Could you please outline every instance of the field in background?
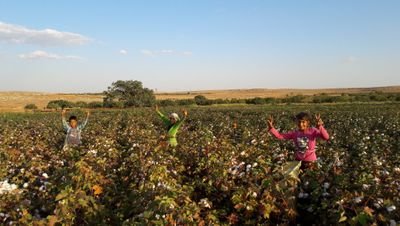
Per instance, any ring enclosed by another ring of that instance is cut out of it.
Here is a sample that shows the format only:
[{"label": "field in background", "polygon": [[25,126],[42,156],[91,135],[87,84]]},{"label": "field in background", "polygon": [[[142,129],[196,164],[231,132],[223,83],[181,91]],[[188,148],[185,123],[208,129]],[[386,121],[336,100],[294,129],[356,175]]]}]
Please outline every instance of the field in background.
[{"label": "field in background", "polygon": [[103,100],[101,95],[81,94],[58,94],[50,93],[28,92],[0,92],[0,112],[19,112],[24,111],[24,107],[28,104],[35,104],[40,110],[47,106],[48,102],[52,100],[60,100],[60,99],[74,102],[81,101],[88,102],[97,101],[101,101]]},{"label": "field in background", "polygon": [[[400,93],[400,86],[393,86],[389,87],[363,88],[328,89],[244,89],[222,90],[174,92],[160,92],[156,93],[156,98],[160,100],[167,99],[192,99],[197,95],[202,95],[209,99],[244,99],[258,97],[271,97],[278,98],[287,96],[302,95],[314,95],[324,93],[331,95],[338,95],[344,93],[350,94],[359,93],[381,92],[388,93]],[[24,107],[28,104],[35,104],[39,109],[43,109],[50,100],[65,100],[75,102],[79,101],[90,102],[103,100],[103,95],[99,94],[61,94],[51,93],[29,92],[0,92],[0,112],[19,112],[24,111]]]},{"label": "field in background", "polygon": [[157,99],[189,99],[193,98],[197,95],[202,95],[209,99],[230,99],[234,98],[239,99],[244,99],[257,97],[261,97],[263,98],[268,97],[279,98],[288,96],[303,95],[313,95],[325,93],[331,95],[338,95],[344,93],[348,94],[365,93],[377,92],[392,93],[400,93],[400,86],[392,86],[390,87],[359,88],[351,88],[319,89],[243,89],[221,90],[199,91],[185,92],[163,93],[157,93]]}]

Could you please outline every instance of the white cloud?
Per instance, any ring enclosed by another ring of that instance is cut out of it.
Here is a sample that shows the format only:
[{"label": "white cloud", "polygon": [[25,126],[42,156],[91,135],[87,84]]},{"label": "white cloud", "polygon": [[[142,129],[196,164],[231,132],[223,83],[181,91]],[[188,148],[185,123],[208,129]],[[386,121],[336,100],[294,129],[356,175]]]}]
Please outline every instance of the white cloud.
[{"label": "white cloud", "polygon": [[68,32],[59,31],[51,29],[37,30],[27,28],[22,26],[4,23],[0,21],[0,42],[12,43],[21,44],[30,44],[44,46],[72,45],[82,45],[89,42],[91,39],[80,34]]},{"label": "white cloud", "polygon": [[45,51],[38,50],[30,53],[24,54],[19,55],[19,58],[23,59],[32,60],[44,59],[61,60],[81,60],[84,58],[77,56],[73,56],[69,55],[65,56],[59,55],[52,53],[45,52]]},{"label": "white cloud", "polygon": [[146,56],[152,56],[156,55],[152,52],[154,51],[143,49],[145,50],[141,50],[141,53]]},{"label": "white cloud", "polygon": [[123,55],[127,55],[128,53],[128,51],[124,49],[122,49],[118,52]]},{"label": "white cloud", "polygon": [[179,52],[174,50],[167,49],[159,50],[150,50],[144,49],[140,51],[142,52],[141,53],[146,56],[155,57],[153,56],[169,55],[186,56],[191,56],[192,54],[192,52],[190,51]]},{"label": "white cloud", "polygon": [[172,50],[162,50],[161,49],[160,54],[174,54],[174,51]]}]

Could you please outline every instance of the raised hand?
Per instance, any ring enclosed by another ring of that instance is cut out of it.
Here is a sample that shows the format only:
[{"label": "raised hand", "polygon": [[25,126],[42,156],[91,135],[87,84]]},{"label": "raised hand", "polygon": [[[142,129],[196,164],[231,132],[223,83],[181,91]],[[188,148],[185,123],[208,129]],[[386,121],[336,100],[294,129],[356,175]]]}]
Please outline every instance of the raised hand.
[{"label": "raised hand", "polygon": [[270,129],[274,128],[274,124],[273,126],[274,121],[272,116],[269,116],[267,120],[267,124],[269,129]]},{"label": "raised hand", "polygon": [[185,118],[187,117],[188,113],[186,109],[182,109],[182,112]]},{"label": "raised hand", "polygon": [[87,117],[89,117],[91,113],[90,112],[88,109],[86,112]]},{"label": "raised hand", "polygon": [[66,114],[66,109],[62,109],[62,112],[61,112],[63,116]]},{"label": "raised hand", "polygon": [[320,114],[316,114],[315,119],[316,119],[316,123],[318,127],[320,126],[324,126],[322,125],[324,124],[321,118]]},{"label": "raised hand", "polygon": [[159,111],[159,106],[157,105],[155,105],[155,110],[158,111]]}]

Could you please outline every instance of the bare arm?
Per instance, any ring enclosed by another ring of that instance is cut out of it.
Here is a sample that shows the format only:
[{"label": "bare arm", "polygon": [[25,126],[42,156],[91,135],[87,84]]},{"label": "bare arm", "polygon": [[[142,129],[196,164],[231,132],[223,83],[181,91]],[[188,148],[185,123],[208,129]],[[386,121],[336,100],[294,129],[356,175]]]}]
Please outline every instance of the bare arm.
[{"label": "bare arm", "polygon": [[283,139],[293,139],[294,134],[293,132],[285,133],[281,133],[275,129],[273,124],[274,122],[273,117],[271,116],[269,116],[268,120],[267,118],[268,131],[278,139],[282,140]]},{"label": "bare arm", "polygon": [[323,139],[325,140],[329,140],[329,135],[325,128],[323,126],[324,124],[321,118],[320,114],[318,114],[315,116],[318,132],[318,136]]}]

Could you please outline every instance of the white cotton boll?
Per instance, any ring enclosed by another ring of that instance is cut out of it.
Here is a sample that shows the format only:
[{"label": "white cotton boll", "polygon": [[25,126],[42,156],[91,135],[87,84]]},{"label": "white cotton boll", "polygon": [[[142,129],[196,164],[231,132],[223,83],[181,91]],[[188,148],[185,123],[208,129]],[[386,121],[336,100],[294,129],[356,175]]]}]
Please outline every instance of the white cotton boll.
[{"label": "white cotton boll", "polygon": [[328,189],[330,187],[330,183],[326,182],[323,184],[323,188]]},{"label": "white cotton boll", "polygon": [[29,184],[28,183],[24,183],[23,186],[23,188],[28,188]]},{"label": "white cotton boll", "polygon": [[49,178],[48,174],[47,173],[43,173],[42,176],[47,179]]},{"label": "white cotton boll", "polygon": [[383,203],[383,199],[382,198],[378,198],[376,202],[373,203],[375,204],[373,204],[375,208],[379,209],[380,208],[382,207]]},{"label": "white cotton boll", "polygon": [[362,186],[364,190],[368,190],[370,187],[371,186],[367,184],[363,184]]},{"label": "white cotton boll", "polygon": [[378,184],[379,184],[381,180],[379,178],[375,177],[373,180]]},{"label": "white cotton boll", "polygon": [[396,210],[396,206],[393,205],[391,206],[386,207],[386,208],[388,212],[392,212],[392,211]]},{"label": "white cotton boll", "polygon": [[211,204],[212,205],[208,199],[206,198],[202,198],[204,199],[201,199],[199,203],[201,207],[202,206],[204,208],[211,208]]},{"label": "white cotton boll", "polygon": [[257,198],[257,193],[256,192],[252,192],[252,194],[251,194],[253,198]]},{"label": "white cotton boll", "polygon": [[257,167],[258,165],[258,163],[256,161],[254,164],[253,162],[253,167]]},{"label": "white cotton boll", "polygon": [[321,195],[324,197],[326,197],[330,195],[328,192],[325,192]]},{"label": "white cotton boll", "polygon": [[383,176],[387,176],[391,174],[389,173],[386,169],[381,172],[381,173]]},{"label": "white cotton boll", "polygon": [[232,172],[233,175],[236,175],[238,173],[237,169],[234,169]]},{"label": "white cotton boll", "polygon": [[362,202],[363,197],[356,197],[355,199],[354,197],[354,202],[357,204],[361,202]]},{"label": "white cotton boll", "polygon": [[302,198],[300,199],[304,198],[305,199],[309,197],[309,194],[307,193],[300,192],[298,196],[298,198]]}]

